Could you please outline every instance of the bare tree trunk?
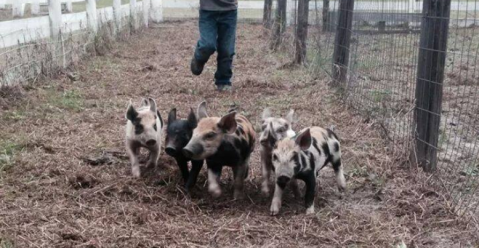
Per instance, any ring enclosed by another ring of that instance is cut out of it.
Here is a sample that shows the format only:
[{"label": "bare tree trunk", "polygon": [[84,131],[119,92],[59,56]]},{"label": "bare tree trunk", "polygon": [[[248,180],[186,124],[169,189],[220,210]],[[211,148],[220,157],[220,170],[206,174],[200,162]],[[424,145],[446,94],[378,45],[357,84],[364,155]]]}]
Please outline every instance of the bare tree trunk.
[{"label": "bare tree trunk", "polygon": [[286,16],[287,4],[287,0],[277,0],[278,2],[274,25],[273,38],[272,45],[272,49],[277,49],[281,43],[283,34],[286,28],[287,22]]},{"label": "bare tree trunk", "polygon": [[272,13],[272,6],[273,0],[265,0],[264,3],[263,20],[263,26],[266,28],[271,28],[272,20],[271,21]]},{"label": "bare tree trunk", "polygon": [[306,57],[307,45],[306,41],[308,32],[309,10],[309,0],[299,0],[298,5],[298,12],[297,16],[298,21],[296,30],[295,41],[296,50],[295,54],[295,58],[294,62],[297,64],[304,64]]}]

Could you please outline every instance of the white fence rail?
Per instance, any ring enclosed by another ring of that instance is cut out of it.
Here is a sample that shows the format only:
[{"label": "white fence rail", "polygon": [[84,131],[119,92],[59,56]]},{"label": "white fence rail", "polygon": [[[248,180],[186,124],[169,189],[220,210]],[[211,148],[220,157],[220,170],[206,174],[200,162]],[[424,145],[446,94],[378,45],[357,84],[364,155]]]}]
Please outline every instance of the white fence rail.
[{"label": "white fence rail", "polygon": [[[121,26],[121,20],[133,14],[131,10],[131,4],[120,5],[121,1],[115,1],[116,5],[96,10],[96,0],[87,0],[87,11],[83,12],[75,13],[62,14],[60,7],[62,0],[49,0],[49,15],[22,19],[18,19],[0,22],[0,49],[25,43],[40,39],[57,36],[60,32],[64,34],[88,28],[95,32],[97,31],[99,22],[104,23],[110,21],[116,22],[116,27]],[[161,8],[161,0],[145,0],[136,4],[135,14],[142,13],[144,19],[143,24],[147,26],[149,21],[160,22],[162,13],[161,11],[152,7]],[[139,23],[134,26],[138,27]]]}]

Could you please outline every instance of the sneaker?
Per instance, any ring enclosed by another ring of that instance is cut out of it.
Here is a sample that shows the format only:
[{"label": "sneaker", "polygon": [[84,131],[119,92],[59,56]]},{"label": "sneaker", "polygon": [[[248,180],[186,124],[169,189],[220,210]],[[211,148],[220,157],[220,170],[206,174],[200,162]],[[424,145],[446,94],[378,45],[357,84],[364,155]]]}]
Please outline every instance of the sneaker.
[{"label": "sneaker", "polygon": [[191,68],[190,68],[192,73],[197,76],[201,74],[204,68],[205,63],[201,63],[197,60],[196,60],[194,56],[193,57],[191,61]]},{"label": "sneaker", "polygon": [[230,85],[217,85],[217,91],[222,92],[231,92],[232,90],[232,86]]}]

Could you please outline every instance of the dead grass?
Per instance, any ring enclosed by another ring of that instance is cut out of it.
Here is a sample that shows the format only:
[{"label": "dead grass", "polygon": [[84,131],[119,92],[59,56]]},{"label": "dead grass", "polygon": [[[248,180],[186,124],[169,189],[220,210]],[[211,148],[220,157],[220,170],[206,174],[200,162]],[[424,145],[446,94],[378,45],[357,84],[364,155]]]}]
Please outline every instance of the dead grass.
[{"label": "dead grass", "polygon": [[[338,100],[322,78],[313,78],[302,68],[283,68],[290,58],[268,52],[267,37],[259,25],[239,25],[234,84],[236,91],[231,94],[216,94],[213,84],[214,60],[208,63],[205,74],[194,78],[187,68],[197,36],[197,29],[194,22],[164,23],[114,46],[112,51],[100,57],[93,57],[77,66],[75,72],[81,80],[72,81],[65,75],[22,93],[21,97],[3,100],[0,106],[0,154],[7,154],[10,165],[0,172],[0,243],[2,247],[176,247],[195,246],[229,247],[266,246],[294,247],[303,246],[338,247],[395,247],[402,242],[411,247],[461,247],[479,245],[477,230],[451,213],[445,205],[444,197],[426,186],[424,177],[404,164],[406,156],[390,149],[378,130],[378,125],[353,114]],[[136,100],[145,96],[156,97],[165,118],[170,108],[177,107],[180,115],[185,116],[188,109],[207,99],[212,113],[221,115],[234,103],[255,125],[259,125],[260,113],[266,105],[284,114],[290,107],[296,109],[300,118],[296,130],[309,125],[335,126],[344,146],[344,159],[349,191],[342,197],[336,192],[332,170],[325,168],[320,177],[321,184],[317,198],[318,210],[315,216],[305,216],[303,205],[287,193],[281,214],[277,217],[268,216],[270,200],[259,195],[260,165],[258,148],[251,159],[251,171],[246,184],[247,199],[243,201],[232,201],[231,178],[228,173],[223,178],[224,196],[213,200],[206,192],[204,171],[190,199],[179,190],[180,176],[173,160],[162,154],[159,170],[140,180],[131,177],[123,148],[124,111],[130,98]],[[87,158],[105,155],[109,156],[104,164],[92,164]]]}]

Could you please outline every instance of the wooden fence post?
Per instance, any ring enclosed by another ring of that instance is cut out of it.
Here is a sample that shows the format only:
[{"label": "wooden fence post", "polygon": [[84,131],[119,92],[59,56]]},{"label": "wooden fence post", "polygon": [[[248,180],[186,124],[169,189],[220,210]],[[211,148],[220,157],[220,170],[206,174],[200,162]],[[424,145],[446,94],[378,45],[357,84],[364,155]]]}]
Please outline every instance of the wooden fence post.
[{"label": "wooden fence post", "polygon": [[143,0],[142,3],[143,19],[143,23],[145,27],[148,27],[149,25],[149,16],[150,4],[150,0]]},{"label": "wooden fence post", "polygon": [[414,113],[414,122],[416,129],[416,142],[414,154],[418,165],[428,172],[435,171],[437,163],[437,154],[441,112],[442,107],[443,85],[448,36],[451,0],[424,0],[423,5],[423,18],[421,27],[420,46],[418,60],[416,90],[416,107]]},{"label": "wooden fence post", "polygon": [[130,25],[133,30],[135,30],[139,28],[138,26],[137,9],[137,1],[135,0],[130,0]]},{"label": "wooden fence post", "polygon": [[55,39],[56,39],[60,36],[61,30],[62,19],[61,4],[61,0],[48,0],[48,4],[49,18],[50,24],[51,36]]},{"label": "wooden fence post", "polygon": [[409,0],[408,5],[409,14],[410,13],[415,13],[415,6],[416,8],[415,4],[415,0]]},{"label": "wooden fence post", "polygon": [[264,0],[263,17],[263,25],[265,28],[269,28],[271,27],[272,19],[271,21],[272,14],[272,10],[273,0]]},{"label": "wooden fence post", "polygon": [[121,0],[113,0],[113,10],[115,26],[115,32],[119,32],[121,30],[122,26],[121,22],[122,22],[121,4]]},{"label": "wooden fence post", "polygon": [[295,56],[295,64],[302,64],[305,62],[307,49],[306,43],[308,31],[309,11],[309,0],[299,0],[298,4],[297,19],[298,21],[296,29],[295,42],[296,49]]},{"label": "wooden fence post", "polygon": [[281,43],[282,37],[286,27],[287,22],[286,19],[286,1],[288,0],[277,0],[277,7],[274,24],[272,47],[273,49],[277,49],[278,47]]},{"label": "wooden fence post", "polygon": [[291,26],[291,25],[295,24],[295,2],[298,0],[286,0],[286,10],[287,8],[286,15],[286,24],[287,26]]},{"label": "wooden fence post", "polygon": [[332,30],[330,28],[330,0],[323,0],[322,18],[322,31],[325,32]]},{"label": "wooden fence post", "polygon": [[150,17],[151,21],[155,23],[159,23],[163,21],[163,1],[161,0],[149,0],[151,1],[150,6],[151,6]]},{"label": "wooden fence post", "polygon": [[12,8],[12,14],[14,18],[17,17],[23,17],[25,12],[25,4],[18,0],[14,2],[13,1]]},{"label": "wooden fence post", "polygon": [[349,59],[350,45],[352,30],[352,26],[354,7],[354,0],[339,0],[339,13],[338,24],[335,39],[335,43],[333,57],[333,69],[332,67],[334,85],[338,86],[343,84],[346,82],[348,69]]},{"label": "wooden fence post", "polygon": [[40,13],[40,5],[39,0],[32,0],[31,5],[31,14],[34,15],[39,15]]},{"label": "wooden fence post", "polygon": [[67,2],[66,0],[66,10],[68,13],[72,13],[73,11],[73,9],[72,0],[68,0]]},{"label": "wooden fence post", "polygon": [[96,5],[96,0],[87,0],[86,5],[87,18],[88,26],[93,32],[94,33],[96,34],[98,30],[98,24],[97,17],[98,19]]}]

